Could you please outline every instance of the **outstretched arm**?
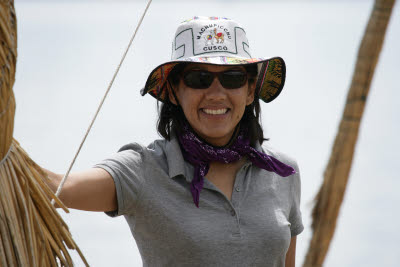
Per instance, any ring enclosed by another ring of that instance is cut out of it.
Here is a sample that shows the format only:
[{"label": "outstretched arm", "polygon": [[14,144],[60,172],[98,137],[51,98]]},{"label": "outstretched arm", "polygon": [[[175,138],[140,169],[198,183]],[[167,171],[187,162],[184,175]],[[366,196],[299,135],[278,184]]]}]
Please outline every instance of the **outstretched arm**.
[{"label": "outstretched arm", "polygon": [[[115,185],[111,175],[106,171],[100,168],[94,168],[70,174],[63,187],[59,197],[66,206],[70,208],[89,211],[113,211],[117,209],[117,201]],[[63,174],[57,174],[45,169],[42,169],[47,173],[50,180],[48,183],[51,188],[55,193],[63,177]]]}]

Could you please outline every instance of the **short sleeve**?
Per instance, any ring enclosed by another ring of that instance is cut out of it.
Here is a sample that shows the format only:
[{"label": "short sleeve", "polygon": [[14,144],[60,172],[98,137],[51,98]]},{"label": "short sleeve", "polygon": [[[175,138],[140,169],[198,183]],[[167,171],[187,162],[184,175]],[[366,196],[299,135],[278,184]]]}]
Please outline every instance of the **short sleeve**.
[{"label": "short sleeve", "polygon": [[299,169],[296,162],[291,166],[295,168],[296,172],[295,174],[291,176],[292,181],[291,182],[291,194],[292,198],[290,211],[289,216],[289,221],[291,224],[290,231],[291,229],[291,235],[292,237],[297,235],[301,233],[304,229],[300,207],[301,193],[301,183]]},{"label": "short sleeve", "polygon": [[289,189],[285,191],[287,197],[285,201],[288,205],[288,220],[290,224],[290,231],[292,237],[297,235],[301,233],[304,229],[302,221],[302,215],[300,210],[301,188],[300,173],[298,165],[296,161],[291,157],[281,152],[277,151],[267,144],[264,143],[262,148],[264,152],[278,159],[282,162],[294,168],[296,173],[283,179],[289,179]]},{"label": "short sleeve", "polygon": [[94,168],[101,168],[107,171],[112,177],[115,183],[118,207],[116,211],[106,212],[106,214],[112,217],[123,215],[133,214],[141,192],[144,182],[143,167],[143,146],[133,143],[124,146],[119,151],[119,152],[95,165]]}]

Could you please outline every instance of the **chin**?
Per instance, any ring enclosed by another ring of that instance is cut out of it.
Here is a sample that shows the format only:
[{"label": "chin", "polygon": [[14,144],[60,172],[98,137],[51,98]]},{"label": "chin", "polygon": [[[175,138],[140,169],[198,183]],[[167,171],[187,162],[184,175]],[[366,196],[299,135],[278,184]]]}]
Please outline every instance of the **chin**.
[{"label": "chin", "polygon": [[201,134],[198,133],[201,137],[209,143],[216,146],[222,146],[228,143],[233,133],[233,129],[232,131],[227,131],[225,128],[224,130],[220,129],[212,129],[214,130],[209,129],[208,130],[200,133]]}]

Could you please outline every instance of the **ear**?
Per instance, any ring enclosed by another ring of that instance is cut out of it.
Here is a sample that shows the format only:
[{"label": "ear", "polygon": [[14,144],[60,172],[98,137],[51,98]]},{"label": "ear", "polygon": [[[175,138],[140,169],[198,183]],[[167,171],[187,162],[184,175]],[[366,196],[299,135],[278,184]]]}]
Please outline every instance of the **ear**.
[{"label": "ear", "polygon": [[248,83],[248,92],[246,100],[246,105],[251,105],[249,104],[253,103],[254,99],[255,88],[256,86],[256,82],[254,81],[255,82]]}]

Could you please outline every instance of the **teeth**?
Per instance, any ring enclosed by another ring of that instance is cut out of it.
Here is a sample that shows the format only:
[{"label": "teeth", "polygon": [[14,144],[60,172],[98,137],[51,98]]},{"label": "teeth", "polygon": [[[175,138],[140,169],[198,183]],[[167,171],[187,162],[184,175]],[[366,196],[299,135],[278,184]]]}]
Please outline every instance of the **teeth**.
[{"label": "teeth", "polygon": [[203,109],[203,111],[207,114],[218,115],[225,114],[227,111],[226,107],[225,109],[217,109],[219,110],[211,109]]}]

